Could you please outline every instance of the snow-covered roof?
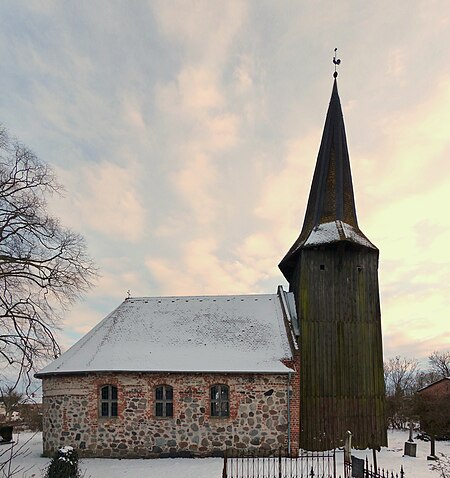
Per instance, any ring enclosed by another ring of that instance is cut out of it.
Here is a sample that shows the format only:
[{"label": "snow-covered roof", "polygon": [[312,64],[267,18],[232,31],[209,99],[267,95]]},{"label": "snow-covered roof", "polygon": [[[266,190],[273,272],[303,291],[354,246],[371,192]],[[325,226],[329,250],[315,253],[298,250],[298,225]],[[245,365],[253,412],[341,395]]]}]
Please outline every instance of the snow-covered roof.
[{"label": "snow-covered roof", "polygon": [[101,371],[191,372],[232,372],[285,373],[290,370],[280,360],[293,357],[283,317],[283,312],[289,317],[289,311],[284,308],[281,296],[286,293],[281,288],[281,294],[221,296],[156,297],[128,298],[124,302],[67,351],[35,375],[40,378],[44,375]]},{"label": "snow-covered roof", "polygon": [[361,232],[350,225],[340,220],[336,220],[334,221],[320,224],[313,228],[303,245],[307,247],[331,243],[341,241],[347,241],[371,248],[377,249]]}]

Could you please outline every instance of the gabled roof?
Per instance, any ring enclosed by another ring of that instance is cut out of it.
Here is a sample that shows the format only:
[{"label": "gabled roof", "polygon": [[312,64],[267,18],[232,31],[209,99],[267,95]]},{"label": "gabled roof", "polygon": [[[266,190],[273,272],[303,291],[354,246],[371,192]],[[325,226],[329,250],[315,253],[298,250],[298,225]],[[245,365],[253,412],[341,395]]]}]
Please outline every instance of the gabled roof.
[{"label": "gabled roof", "polygon": [[416,391],[419,393],[423,391],[433,387],[438,384],[444,381],[450,381],[450,377],[445,377],[443,378],[438,380]]},{"label": "gabled roof", "polygon": [[175,297],[144,297],[127,299],[65,353],[38,373],[36,377],[55,374],[112,371],[175,372],[227,372],[286,373],[290,371],[280,360],[292,358],[283,313],[290,321],[289,312],[283,304],[282,293],[258,295]]},{"label": "gabled roof", "polygon": [[[337,83],[335,79],[317,160],[303,226],[300,235],[279,265],[281,270],[289,282],[292,277],[300,248],[341,241],[347,241],[376,250],[375,246],[368,240],[360,230],[358,226],[352,181],[350,163],[343,116],[337,88]],[[320,235],[320,242],[316,241]]]}]

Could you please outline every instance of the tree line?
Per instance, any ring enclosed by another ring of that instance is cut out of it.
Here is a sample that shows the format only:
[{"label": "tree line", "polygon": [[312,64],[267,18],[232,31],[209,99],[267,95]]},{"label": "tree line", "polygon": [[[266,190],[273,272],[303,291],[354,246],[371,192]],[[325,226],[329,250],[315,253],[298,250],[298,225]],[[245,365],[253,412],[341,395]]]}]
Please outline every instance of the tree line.
[{"label": "tree line", "polygon": [[386,412],[389,428],[404,429],[412,422],[419,424],[422,430],[429,434],[450,438],[450,395],[423,394],[419,392],[429,385],[442,379],[450,377],[450,350],[448,351],[435,351],[428,358],[428,368],[422,368],[416,359],[397,356],[384,362],[384,373],[386,389]]}]

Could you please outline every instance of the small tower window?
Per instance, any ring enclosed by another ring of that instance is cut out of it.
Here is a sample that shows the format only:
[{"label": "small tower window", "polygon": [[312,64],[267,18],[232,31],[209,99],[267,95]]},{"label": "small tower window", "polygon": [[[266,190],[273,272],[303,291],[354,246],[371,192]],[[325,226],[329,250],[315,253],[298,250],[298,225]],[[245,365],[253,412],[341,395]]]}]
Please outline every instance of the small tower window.
[{"label": "small tower window", "polygon": [[211,408],[211,417],[229,417],[229,387],[226,385],[215,385],[210,388]]},{"label": "small tower window", "polygon": [[162,385],[155,388],[155,417],[173,417],[173,388],[168,385]]},{"label": "small tower window", "polygon": [[325,265],[323,264],[320,265],[320,270],[323,270],[321,271],[325,270]]},{"label": "small tower window", "polygon": [[112,385],[106,385],[101,388],[100,395],[100,416],[105,418],[118,416],[118,394],[117,387]]}]

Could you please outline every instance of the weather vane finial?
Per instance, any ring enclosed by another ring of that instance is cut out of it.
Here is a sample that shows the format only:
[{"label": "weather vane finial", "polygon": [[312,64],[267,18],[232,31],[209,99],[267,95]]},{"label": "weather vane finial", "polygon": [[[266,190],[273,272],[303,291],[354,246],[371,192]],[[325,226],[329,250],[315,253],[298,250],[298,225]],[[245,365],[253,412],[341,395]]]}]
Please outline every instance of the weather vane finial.
[{"label": "weather vane finial", "polygon": [[336,49],[335,47],[334,52],[333,62],[335,66],[335,70],[332,77],[337,78],[338,74],[337,69],[337,64],[338,66],[341,62],[341,60],[336,58],[337,47]]}]

